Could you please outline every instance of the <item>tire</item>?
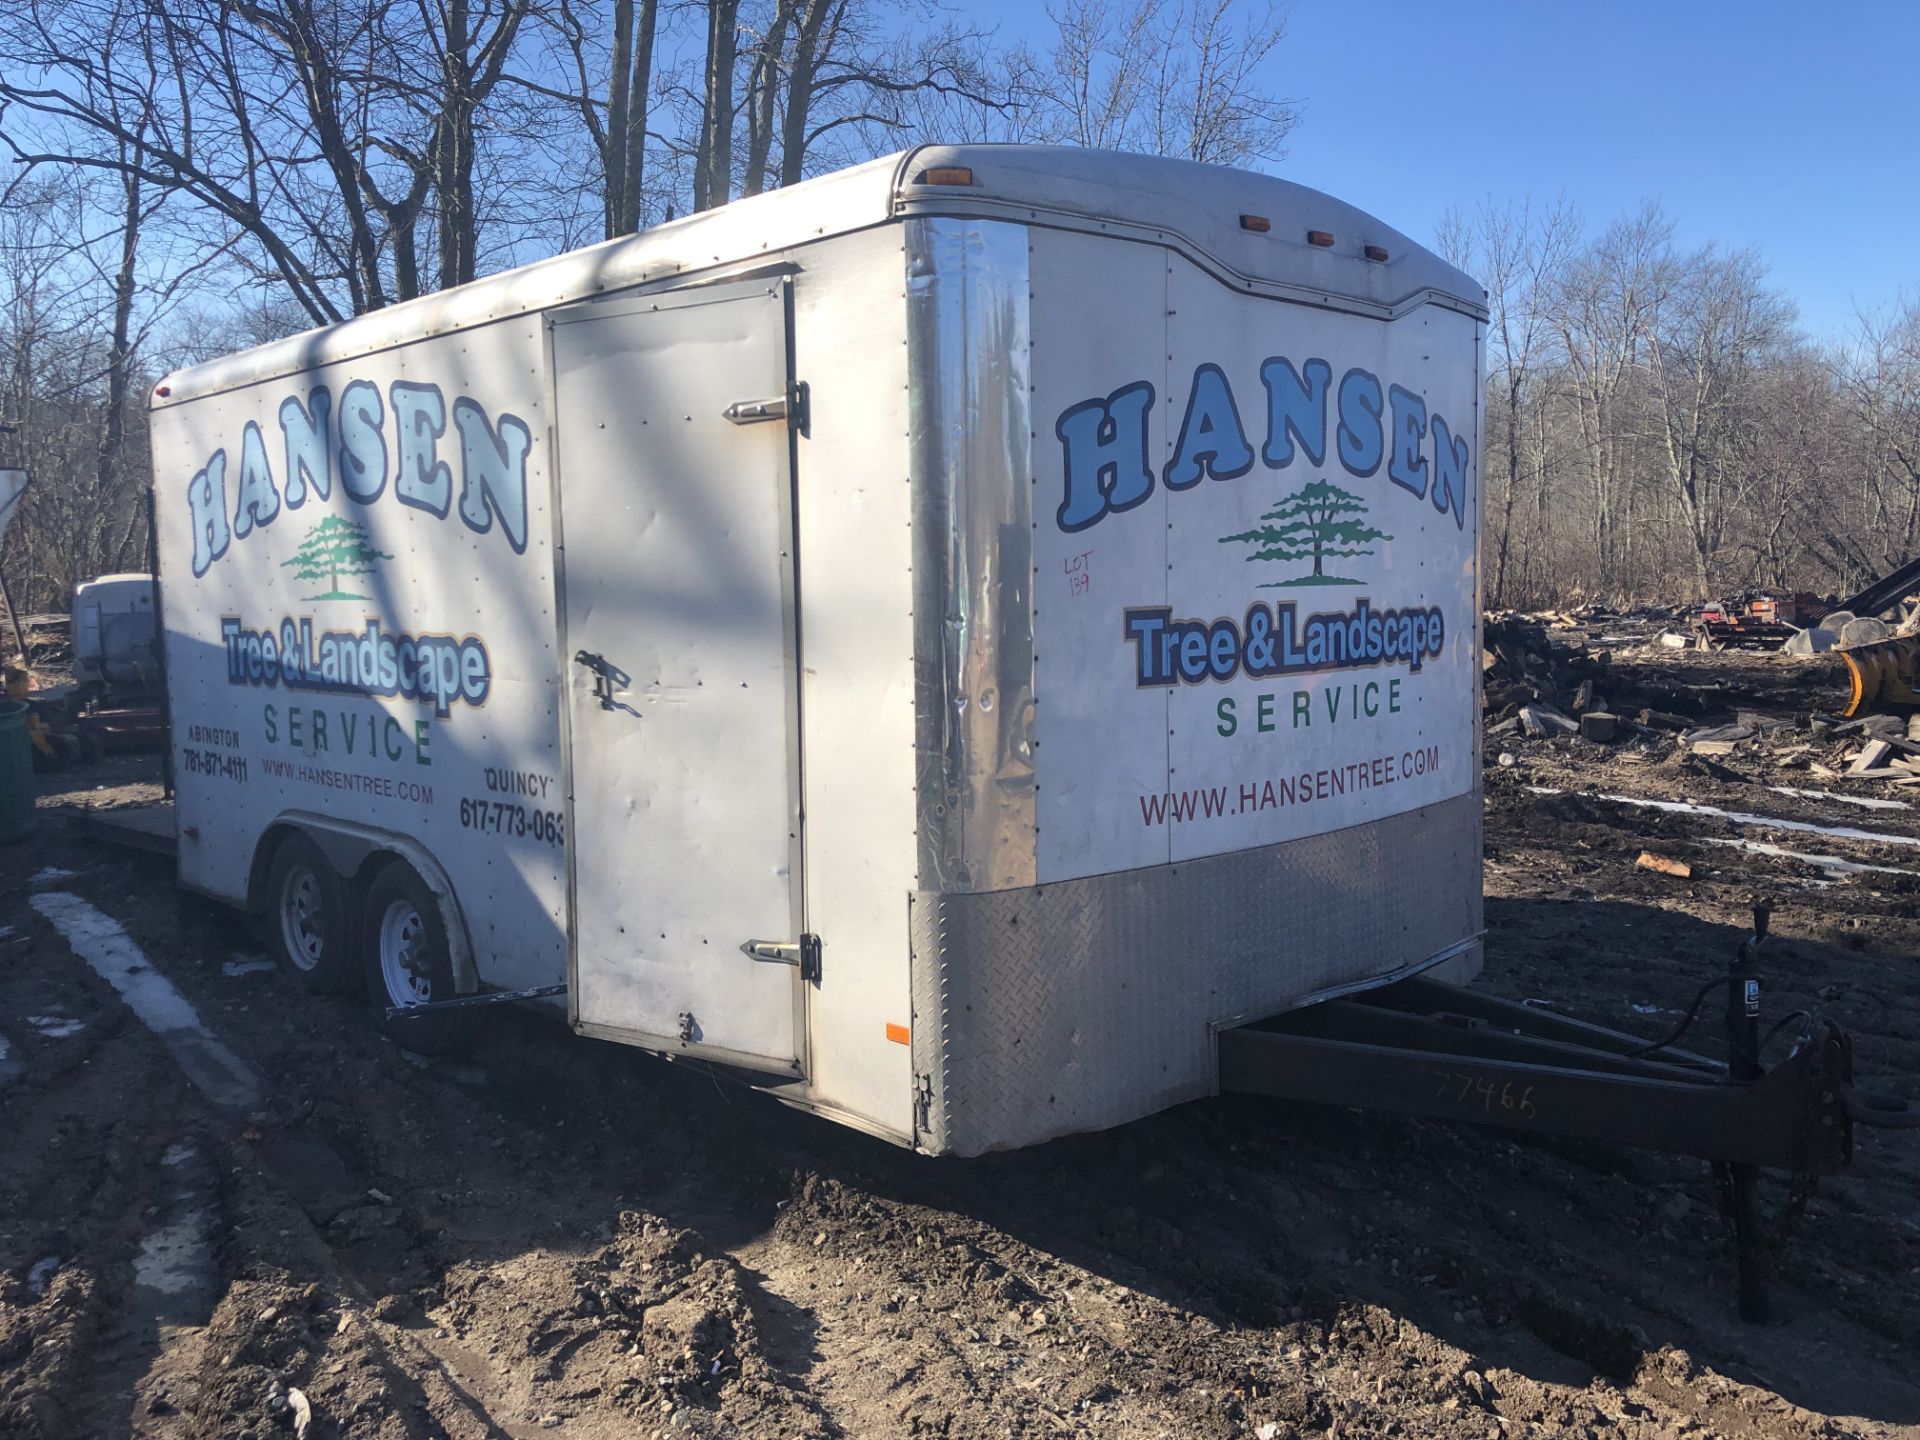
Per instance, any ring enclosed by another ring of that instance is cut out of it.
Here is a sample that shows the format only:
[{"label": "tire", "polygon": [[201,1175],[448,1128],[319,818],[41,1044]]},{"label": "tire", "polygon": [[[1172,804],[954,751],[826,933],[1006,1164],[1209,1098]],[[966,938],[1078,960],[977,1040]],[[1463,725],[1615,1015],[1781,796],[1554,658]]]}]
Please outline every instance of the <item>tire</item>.
[{"label": "tire", "polygon": [[471,1034],[475,1017],[472,1011],[451,1011],[412,1017],[387,1018],[387,1010],[457,998],[445,925],[437,898],[409,865],[395,860],[380,871],[368,889],[362,913],[361,946],[367,987],[380,1029],[403,1048],[425,1055],[442,1055],[459,1048]]},{"label": "tire", "polygon": [[288,834],[274,851],[267,887],[267,925],[270,943],[282,967],[299,979],[311,993],[322,995],[342,994],[356,989],[361,979],[347,886],[316,844],[303,833]]}]

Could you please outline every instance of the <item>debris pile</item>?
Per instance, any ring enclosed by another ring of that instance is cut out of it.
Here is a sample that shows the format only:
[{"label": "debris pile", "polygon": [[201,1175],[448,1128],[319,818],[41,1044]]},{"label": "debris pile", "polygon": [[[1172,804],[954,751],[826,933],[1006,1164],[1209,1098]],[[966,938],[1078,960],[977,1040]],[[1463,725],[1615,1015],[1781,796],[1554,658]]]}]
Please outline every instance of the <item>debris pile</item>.
[{"label": "debris pile", "polygon": [[[25,666],[30,669],[51,666],[62,666],[71,660],[71,620],[67,614],[32,614],[18,617],[25,644]],[[13,665],[21,664],[12,627],[0,622],[0,658]]]},{"label": "debris pile", "polygon": [[1806,593],[1785,594],[1773,591],[1747,591],[1730,600],[1710,601],[1695,615],[1691,627],[1702,649],[1742,648],[1768,650],[1780,649],[1826,614],[1831,604]]},{"label": "debris pile", "polygon": [[[1677,763],[1704,777],[1737,784],[1789,782],[1796,771],[1809,780],[1855,788],[1857,782],[1877,782],[1900,789],[1920,784],[1920,706],[1900,705],[1893,680],[1848,699],[1848,683],[1878,652],[1911,643],[1897,637],[1857,651],[1795,660],[1775,653],[1675,651],[1660,614],[1633,617],[1641,633],[1629,633],[1627,616],[1558,613],[1491,617],[1483,628],[1483,699],[1486,738],[1504,749],[1535,743],[1612,748],[1628,761]],[[1900,713],[1846,713],[1884,702]]]},{"label": "debris pile", "polygon": [[[1599,648],[1587,636],[1586,621],[1619,617],[1557,615],[1547,618],[1513,615],[1488,619],[1483,629],[1483,701],[1490,737],[1518,732],[1533,739],[1575,735],[1601,745],[1634,735],[1684,730],[1700,711],[1696,697],[1648,692],[1635,678],[1614,670],[1612,650]],[[1548,626],[1568,633],[1564,636],[1551,634]]]}]

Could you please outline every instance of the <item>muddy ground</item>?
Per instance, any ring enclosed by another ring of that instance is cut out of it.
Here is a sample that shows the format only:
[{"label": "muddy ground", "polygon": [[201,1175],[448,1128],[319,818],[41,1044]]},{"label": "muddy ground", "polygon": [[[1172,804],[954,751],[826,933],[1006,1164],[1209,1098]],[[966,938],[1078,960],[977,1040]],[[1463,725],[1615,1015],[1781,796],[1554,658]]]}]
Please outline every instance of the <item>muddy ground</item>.
[{"label": "muddy ground", "polygon": [[[1586,1437],[1920,1435],[1920,1134],[1861,1133],[1853,1170],[1822,1183],[1774,1265],[1775,1325],[1736,1321],[1729,1239],[1705,1164],[1407,1120],[1222,1099],[1031,1151],[957,1163],[918,1158],[684,1067],[570,1036],[536,1017],[497,1013],[469,1058],[424,1062],[379,1037],[354,1004],[306,999],[237,917],[172,890],[167,862],[82,839],[63,820],[73,807],[138,800],[151,789],[147,762],[123,759],[49,780],[39,837],[0,855],[0,1436],[230,1440],[323,1437],[1335,1436]],[[1663,736],[1599,745],[1504,737],[1487,744],[1487,986],[1655,1037],[1740,940],[1754,891],[1775,899],[1769,1011],[1814,1008],[1851,1028],[1863,1079],[1920,1098],[1920,845],[1824,836],[1633,807],[1598,795],[1670,798],[1920,840],[1920,808],[1866,809],[1771,786],[1895,797],[1920,807],[1920,792],[1809,777],[1778,745],[1742,744],[1707,768]],[[176,985],[258,1088],[212,1101],[48,920],[97,912],[122,926],[148,966]],[[1619,695],[1725,713],[1754,703],[1800,726],[1829,696],[1800,685],[1786,660],[1648,652],[1614,659]],[[1862,871],[1704,842],[1737,837],[1888,868]],[[1692,864],[1685,880],[1635,866],[1643,848]]]}]

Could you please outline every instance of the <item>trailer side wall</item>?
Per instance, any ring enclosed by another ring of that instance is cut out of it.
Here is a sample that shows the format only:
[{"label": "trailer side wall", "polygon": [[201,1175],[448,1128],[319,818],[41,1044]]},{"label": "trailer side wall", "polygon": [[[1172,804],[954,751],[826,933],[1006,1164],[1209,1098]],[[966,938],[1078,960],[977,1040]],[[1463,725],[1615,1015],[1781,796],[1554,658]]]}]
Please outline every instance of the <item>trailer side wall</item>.
[{"label": "trailer side wall", "polygon": [[564,840],[541,318],[523,315],[163,406],[153,416],[159,550],[162,558],[183,886],[243,904],[260,838],[276,820],[310,814],[341,818],[418,843],[446,870],[486,981],[504,988],[549,983],[564,972]]}]

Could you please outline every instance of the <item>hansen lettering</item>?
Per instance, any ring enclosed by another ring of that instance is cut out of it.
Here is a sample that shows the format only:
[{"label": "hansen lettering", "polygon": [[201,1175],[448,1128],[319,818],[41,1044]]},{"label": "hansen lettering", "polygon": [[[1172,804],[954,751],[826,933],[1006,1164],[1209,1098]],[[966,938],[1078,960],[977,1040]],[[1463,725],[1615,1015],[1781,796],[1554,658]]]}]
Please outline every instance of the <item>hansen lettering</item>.
[{"label": "hansen lettering", "polygon": [[385,394],[371,381],[355,379],[343,386],[337,406],[325,385],[283,399],[277,412],[280,435],[278,473],[260,424],[249,419],[242,429],[236,463],[220,448],[188,482],[193,576],[201,578],[235,541],[271,526],[284,509],[299,510],[311,499],[329,503],[336,483],[347,500],[366,508],[390,495],[398,503],[445,520],[457,506],[453,469],[439,447],[456,430],[459,467],[457,507],[462,524],[477,534],[498,529],[515,554],[524,553],[528,540],[527,461],[533,434],[523,419],[504,411],[492,422],[481,405],[462,395],[448,405],[438,386],[395,380]]},{"label": "hansen lettering", "polygon": [[[1348,368],[1335,385],[1329,361],[1313,356],[1297,367],[1286,357],[1274,355],[1258,366],[1264,397],[1265,437],[1257,458],[1269,470],[1284,470],[1302,459],[1313,469],[1330,468],[1331,460],[1353,477],[1368,480],[1385,466],[1388,480],[1465,527],[1470,445],[1422,396],[1358,367]],[[1231,384],[1218,364],[1199,364],[1189,385],[1172,454],[1157,476],[1150,461],[1148,429],[1156,398],[1152,384],[1142,379],[1068,407],[1058,418],[1054,431],[1062,447],[1063,493],[1055,521],[1062,532],[1077,533],[1143,503],[1159,483],[1171,492],[1187,491],[1204,479],[1232,481],[1250,473],[1257,457]]]}]

